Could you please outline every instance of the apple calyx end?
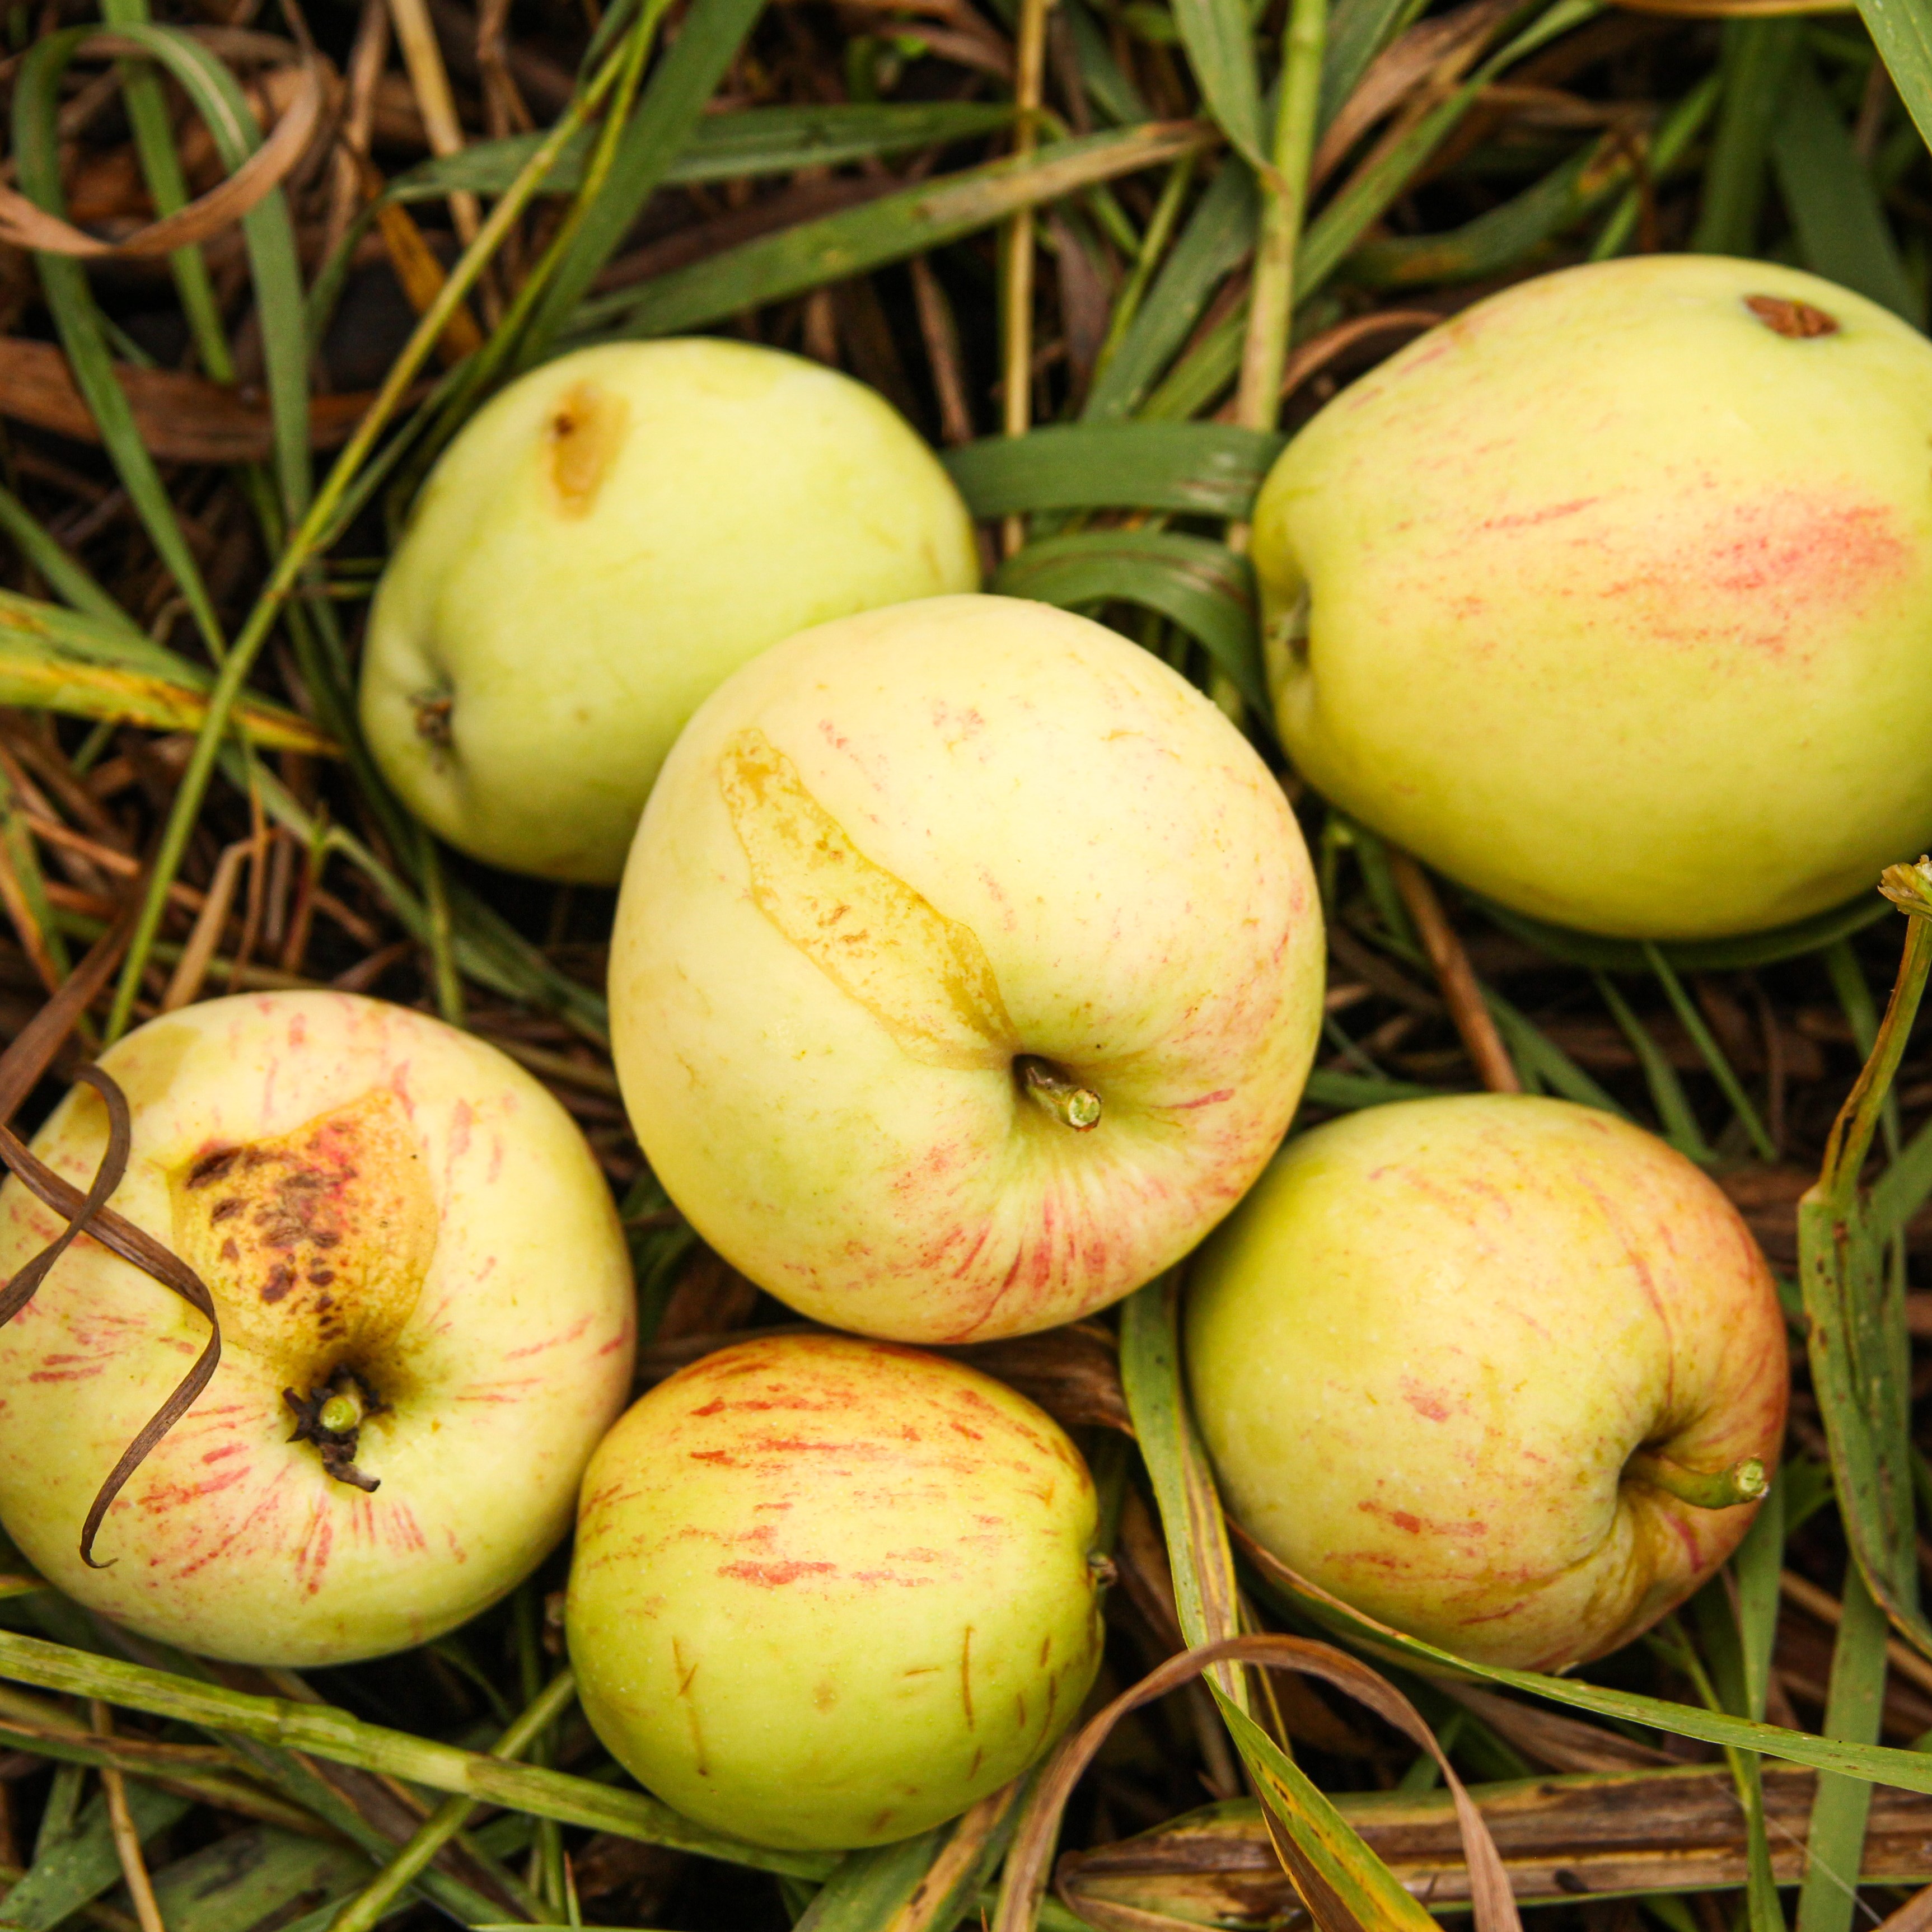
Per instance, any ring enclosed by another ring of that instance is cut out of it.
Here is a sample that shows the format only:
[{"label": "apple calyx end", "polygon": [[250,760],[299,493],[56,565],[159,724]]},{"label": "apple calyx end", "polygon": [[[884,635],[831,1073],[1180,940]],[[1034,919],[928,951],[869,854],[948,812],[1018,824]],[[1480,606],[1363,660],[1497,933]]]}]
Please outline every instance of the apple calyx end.
[{"label": "apple calyx end", "polygon": [[1744,1458],[1723,1470],[1713,1472],[1696,1470],[1651,1450],[1640,1450],[1630,1457],[1624,1469],[1624,1477],[1660,1490],[1694,1508],[1718,1510],[1757,1503],[1768,1492],[1770,1479],[1763,1461],[1756,1456]]},{"label": "apple calyx end", "polygon": [[291,1388],[284,1390],[284,1400],[296,1418],[296,1426],[288,1441],[314,1442],[326,1473],[335,1480],[370,1493],[380,1487],[380,1480],[360,1470],[355,1461],[361,1425],[368,1417],[387,1408],[354,1371],[342,1369],[304,1397]]},{"label": "apple calyx end", "polygon": [[1022,1053],[1014,1058],[1013,1068],[1022,1092],[1061,1124],[1076,1132],[1089,1132],[1099,1124],[1103,1111],[1100,1096],[1049,1061],[1037,1055]]},{"label": "apple calyx end", "polygon": [[454,693],[446,689],[412,693],[409,702],[417,735],[426,742],[440,748],[447,748],[453,740],[452,720],[454,702]]}]

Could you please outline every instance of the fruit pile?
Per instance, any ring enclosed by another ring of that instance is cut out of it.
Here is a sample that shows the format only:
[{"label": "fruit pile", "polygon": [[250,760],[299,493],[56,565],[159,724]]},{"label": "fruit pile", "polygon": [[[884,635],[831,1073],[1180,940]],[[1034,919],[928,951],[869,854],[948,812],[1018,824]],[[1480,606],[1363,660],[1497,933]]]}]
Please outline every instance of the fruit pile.
[{"label": "fruit pile", "polygon": [[[1030,1336],[1177,1288],[1192,1411],[1233,1522],[1264,1571],[1456,1658],[1558,1673],[1651,1630],[1737,1549],[1778,1465],[1790,1382],[1785,1316],[1766,1258],[1725,1193],[1684,1155],[1612,1112],[1519,1091],[1387,1103],[1290,1136],[1324,1020],[1323,895],[1267,730],[1100,622],[1036,602],[982,593],[972,520],[946,471],[876,394],[775,350],[694,338],[567,354],[506,387],[440,458],[376,596],[362,667],[362,722],[387,780],[428,826],[478,860],[559,881],[621,882],[608,985],[622,1102],[657,1183],[711,1250],[793,1316],[701,1354],[633,1401],[637,1310],[622,1228],[581,1132],[538,1082],[490,1046],[417,1012],[347,992],[246,993],[167,1012],[115,1043],[33,1138],[50,1182],[0,1192],[0,1271],[38,1286],[0,1331],[0,1521],[40,1576],[136,1634],[232,1664],[322,1666],[429,1643],[505,1595],[574,1531],[564,1630],[585,1714],[619,1762],[687,1818],[758,1846],[841,1851],[910,1838],[1011,1785],[1073,1724],[1096,1678],[1110,1522],[1076,1442],[1040,1406],[948,1350]],[[1828,914],[1931,842],[1932,346],[1850,291],[1764,262],[1658,255],[1523,282],[1424,334],[1314,416],[1267,477],[1250,538],[1285,768],[1352,818],[1528,927],[1640,941],[1723,940]],[[198,1276],[218,1322],[158,1292],[128,1235],[65,1242],[72,1202],[112,1168],[114,1212]]]}]

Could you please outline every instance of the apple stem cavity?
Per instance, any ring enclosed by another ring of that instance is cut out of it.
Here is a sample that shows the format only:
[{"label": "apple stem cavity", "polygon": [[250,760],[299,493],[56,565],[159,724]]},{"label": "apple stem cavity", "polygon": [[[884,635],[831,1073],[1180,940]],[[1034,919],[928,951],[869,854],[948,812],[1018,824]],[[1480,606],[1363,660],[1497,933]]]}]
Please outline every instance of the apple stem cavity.
[{"label": "apple stem cavity", "polygon": [[332,1478],[370,1493],[380,1487],[380,1480],[360,1470],[355,1461],[360,1426],[369,1414],[382,1412],[386,1407],[353,1371],[343,1370],[304,1398],[292,1389],[284,1389],[283,1399],[297,1420],[289,1442],[313,1442],[327,1472]]},{"label": "apple stem cavity", "polygon": [[1100,1096],[1047,1060],[1034,1054],[1020,1054],[1012,1063],[1021,1086],[1026,1095],[1061,1124],[1078,1132],[1089,1132],[1100,1124],[1102,1110]]},{"label": "apple stem cavity", "polygon": [[1692,1507],[1718,1510],[1761,1501],[1768,1489],[1768,1477],[1762,1460],[1749,1456],[1718,1472],[1697,1471],[1651,1450],[1640,1450],[1631,1456],[1624,1466],[1624,1477],[1662,1491]]}]

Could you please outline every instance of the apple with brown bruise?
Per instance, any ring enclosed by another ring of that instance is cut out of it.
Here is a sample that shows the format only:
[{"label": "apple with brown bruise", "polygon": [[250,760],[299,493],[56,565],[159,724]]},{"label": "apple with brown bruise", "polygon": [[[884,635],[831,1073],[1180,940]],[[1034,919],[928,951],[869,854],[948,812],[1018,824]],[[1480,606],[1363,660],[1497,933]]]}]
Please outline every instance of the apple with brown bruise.
[{"label": "apple with brown bruise", "polygon": [[1263,592],[1268,665],[1283,742],[1298,770],[1348,812],[1478,892],[1533,917],[1612,935],[1688,939],[1748,932],[1804,919],[1870,890],[1884,866],[1918,855],[1932,832],[1932,344],[1898,316],[1845,289],[1771,262],[1660,254],[1571,269],[1520,284],[1454,316],[1342,392],[1295,436],[1260,492],[1251,549]]},{"label": "apple with brown bruise", "polygon": [[[152,1021],[101,1056],[132,1111],[133,1154],[111,1204],[194,1268],[215,1301],[224,1347],[214,1380],[140,1468],[106,1515],[88,1568],[77,1543],[94,1491],[203,1346],[206,1324],[166,1288],[83,1236],[0,1335],[0,1522],[37,1568],[75,1599],[148,1635],[230,1660],[293,1666],[333,1664],[420,1644],[470,1617],[522,1580],[564,1534],[586,1460],[628,1394],[634,1312],[628,1258],[607,1186],[578,1130],[544,1088],[491,1046],[412,1011],[352,995],[292,992],[214,1000]],[[84,1190],[106,1145],[106,1110],[91,1088],[76,1088],[33,1139],[40,1158]],[[62,1225],[12,1179],[0,1192],[0,1275],[11,1275]]]},{"label": "apple with brown bruise", "polygon": [[1658,1138],[1610,1114],[1545,1098],[1487,1094],[1380,1106],[1298,1137],[1191,1265],[1185,1340],[1193,1402],[1231,1513],[1281,1561],[1360,1610],[1451,1651],[1490,1664],[1556,1671],[1634,1638],[1706,1581],[1742,1538],[1778,1453],[1790,1384],[1785,1326],[1767,1265],[1736,1210],[1712,1180]]},{"label": "apple with brown bruise", "polygon": [[752,1339],[700,1360],[640,1400],[601,1444],[585,1477],[568,1603],[568,1642],[586,1713],[608,1748],[641,1782],[688,1815],[752,1841],[788,1848],[852,1848],[906,1838],[954,1815],[1018,1774],[1072,1719],[1098,1669],[1100,1636],[1090,1550],[1096,1508],[1089,1472],[1060,1428],[1013,1390],[962,1365],[901,1348],[828,1334]]},{"label": "apple with brown bruise", "polygon": [[1002,597],[931,598],[822,626],[774,647],[718,689],[680,740],[645,814],[620,897],[609,980],[616,1063],[627,1107],[656,1174],[708,1241],[752,1279],[803,1312],[838,1327],[910,1342],[987,1339],[1043,1329],[1116,1300],[1181,1256],[1237,1201],[1276,1147],[1298,1104],[1319,1023],[1324,950],[1319,904],[1302,837],[1280,784],[1221,712],[1158,658],[1096,623],[1046,606]]},{"label": "apple with brown bruise", "polygon": [[615,884],[650,786],[680,730],[710,690],[760,650],[804,626],[863,609],[977,586],[980,570],[969,516],[956,487],[912,428],[874,391],[819,364],[754,344],[703,338],[605,344],[557,358],[509,384],[468,423],[432,472],[374,602],[362,674],[361,715],[370,747],[391,783],[420,818],[458,848],[498,865],[563,880]]}]

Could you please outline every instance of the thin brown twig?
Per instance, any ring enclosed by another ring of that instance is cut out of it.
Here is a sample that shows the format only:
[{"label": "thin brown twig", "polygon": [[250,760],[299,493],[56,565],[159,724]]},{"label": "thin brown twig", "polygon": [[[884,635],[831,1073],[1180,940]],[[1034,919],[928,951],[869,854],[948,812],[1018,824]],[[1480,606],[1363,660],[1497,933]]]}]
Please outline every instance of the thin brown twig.
[{"label": "thin brown twig", "polygon": [[1492,1092],[1520,1093],[1522,1083],[1482,995],[1461,941],[1450,922],[1433,886],[1418,863],[1407,854],[1392,850],[1389,856],[1394,879],[1435,970],[1450,1017],[1486,1088]]},{"label": "thin brown twig", "polygon": [[[128,1804],[124,1774],[118,1769],[104,1766],[100,1772],[116,1851],[141,1932],[166,1932],[141,1848],[140,1837]],[[111,1714],[105,1702],[92,1700],[91,1708],[94,1730],[104,1738],[113,1735]]]}]

